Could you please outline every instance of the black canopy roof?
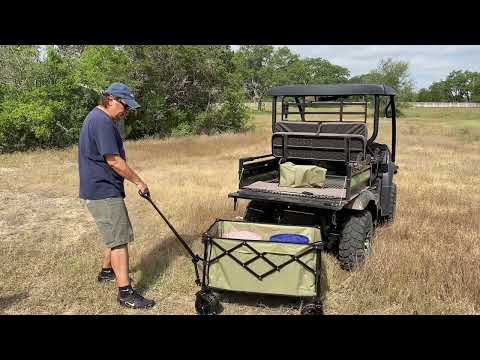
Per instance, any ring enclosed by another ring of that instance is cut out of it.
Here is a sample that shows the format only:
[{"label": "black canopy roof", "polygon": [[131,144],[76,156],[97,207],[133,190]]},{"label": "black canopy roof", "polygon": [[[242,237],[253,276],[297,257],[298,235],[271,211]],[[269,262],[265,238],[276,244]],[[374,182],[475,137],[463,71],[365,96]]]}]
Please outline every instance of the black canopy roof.
[{"label": "black canopy roof", "polygon": [[287,85],[274,87],[269,90],[267,94],[269,96],[332,96],[363,95],[396,95],[395,90],[389,86],[385,85],[365,84],[335,84],[333,85]]}]

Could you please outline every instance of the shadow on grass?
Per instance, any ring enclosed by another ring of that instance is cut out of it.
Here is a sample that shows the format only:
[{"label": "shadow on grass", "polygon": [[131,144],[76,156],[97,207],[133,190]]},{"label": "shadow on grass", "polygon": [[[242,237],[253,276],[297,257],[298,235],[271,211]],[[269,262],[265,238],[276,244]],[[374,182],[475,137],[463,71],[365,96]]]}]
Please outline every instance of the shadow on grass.
[{"label": "shadow on grass", "polygon": [[[159,241],[148,253],[144,254],[140,260],[131,270],[134,271],[141,271],[142,274],[139,280],[134,283],[134,288],[140,292],[143,293],[149,289],[158,282],[170,264],[177,256],[189,255],[175,236],[170,236],[161,241]],[[187,243],[190,247],[192,243],[199,236],[193,235],[185,235],[181,234],[181,236]]]},{"label": "shadow on grass", "polygon": [[6,310],[18,302],[19,302],[29,297],[27,292],[21,292],[16,294],[8,296],[1,296],[0,294],[0,313]]}]

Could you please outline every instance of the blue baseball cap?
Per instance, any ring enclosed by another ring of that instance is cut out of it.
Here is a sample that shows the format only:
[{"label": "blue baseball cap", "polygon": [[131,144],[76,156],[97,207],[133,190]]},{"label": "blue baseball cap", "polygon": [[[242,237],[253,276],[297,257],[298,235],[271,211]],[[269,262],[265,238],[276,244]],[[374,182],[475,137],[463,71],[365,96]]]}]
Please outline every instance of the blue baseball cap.
[{"label": "blue baseball cap", "polygon": [[122,83],[112,83],[105,91],[105,93],[121,99],[131,108],[133,109],[137,109],[141,107],[138,103],[134,98],[133,92],[131,90],[128,86]]}]

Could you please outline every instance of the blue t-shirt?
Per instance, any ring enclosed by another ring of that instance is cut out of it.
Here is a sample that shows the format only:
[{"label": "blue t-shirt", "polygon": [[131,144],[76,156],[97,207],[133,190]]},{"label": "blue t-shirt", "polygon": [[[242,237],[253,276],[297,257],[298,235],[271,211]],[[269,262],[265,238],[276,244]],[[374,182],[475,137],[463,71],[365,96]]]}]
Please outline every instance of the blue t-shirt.
[{"label": "blue t-shirt", "polygon": [[94,108],[87,116],[81,129],[78,150],[78,158],[80,181],[80,198],[94,200],[103,199],[113,197],[125,197],[124,186],[124,178],[119,175],[109,166],[104,157],[106,154],[115,154],[120,155],[122,159],[126,160],[123,142],[116,124],[106,113],[98,108]]}]

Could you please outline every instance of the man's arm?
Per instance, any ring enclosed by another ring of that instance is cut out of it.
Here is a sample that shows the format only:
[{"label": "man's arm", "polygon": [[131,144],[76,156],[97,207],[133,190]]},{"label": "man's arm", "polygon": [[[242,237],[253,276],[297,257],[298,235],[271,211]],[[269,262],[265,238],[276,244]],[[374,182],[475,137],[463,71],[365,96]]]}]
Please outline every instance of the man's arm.
[{"label": "man's arm", "polygon": [[142,179],[138,176],[134,170],[130,168],[126,162],[118,155],[105,154],[105,159],[109,166],[117,173],[124,178],[130,181],[135,184],[142,193],[148,192],[148,188]]}]

